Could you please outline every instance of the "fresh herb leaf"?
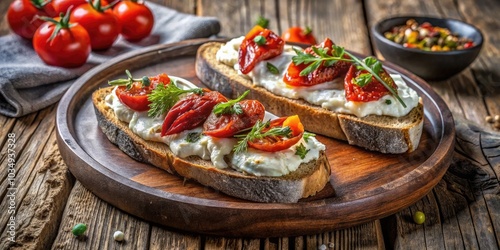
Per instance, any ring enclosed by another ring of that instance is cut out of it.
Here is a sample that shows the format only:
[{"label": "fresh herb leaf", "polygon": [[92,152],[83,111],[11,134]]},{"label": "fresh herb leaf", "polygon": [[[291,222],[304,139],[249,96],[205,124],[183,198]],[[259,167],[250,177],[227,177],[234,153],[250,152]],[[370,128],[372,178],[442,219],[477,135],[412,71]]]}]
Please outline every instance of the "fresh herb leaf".
[{"label": "fresh herb leaf", "polygon": [[[339,61],[352,62],[358,69],[365,70],[379,81],[405,108],[406,105],[394,88],[383,80],[379,75],[382,70],[382,63],[373,57],[368,57],[363,60],[359,59],[352,54],[348,52],[342,47],[334,45],[332,47],[332,55],[327,55],[327,48],[318,48],[314,46],[311,47],[316,55],[306,53],[300,50],[294,48],[296,55],[291,58],[295,65],[305,64],[309,65],[301,71],[299,75],[304,76],[308,75],[318,68],[323,64],[326,66],[330,66]],[[367,80],[372,78],[367,75],[358,80],[356,84],[367,85]],[[344,58],[344,55],[347,55],[351,58]]]},{"label": "fresh herb leaf", "polygon": [[310,150],[311,149],[306,149],[306,147],[302,144],[301,144],[297,146],[296,149],[295,155],[297,155],[302,159],[304,159],[306,155]]},{"label": "fresh herb leaf", "polygon": [[259,35],[254,38],[254,42],[258,45],[262,46],[263,44],[264,46],[266,42],[266,38],[264,36],[260,35]]},{"label": "fresh herb leaf", "polygon": [[132,88],[134,82],[138,82],[141,83],[143,88],[149,86],[150,84],[150,79],[146,76],[145,76],[141,78],[133,78],[129,70],[125,70],[125,72],[128,78],[126,79],[118,79],[110,81],[108,81],[108,84],[114,86],[126,86],[126,89],[129,90]]},{"label": "fresh herb leaf", "polygon": [[371,82],[372,78],[372,74],[368,73],[365,73],[361,74],[354,79],[354,84],[358,85],[359,87],[363,87],[367,85]]},{"label": "fresh herb leaf", "polygon": [[385,102],[388,106],[389,105],[393,103],[392,102],[390,99],[386,99]]},{"label": "fresh herb leaf", "polygon": [[189,132],[185,140],[190,143],[193,143],[199,141],[201,137],[201,133],[199,132],[191,132],[190,134]]},{"label": "fresh herb leaf", "polygon": [[273,74],[278,75],[280,73],[278,68],[274,65],[268,62],[267,61],[266,66],[268,71]]},{"label": "fresh herb leaf", "polygon": [[237,103],[246,97],[249,94],[250,90],[247,90],[241,95],[236,99],[221,103],[218,103],[215,107],[214,106],[213,113],[217,115],[226,114],[238,114],[238,115],[243,113],[243,111],[241,107],[242,106]]},{"label": "fresh herb leaf", "polygon": [[266,121],[268,122],[257,121],[255,125],[254,125],[249,133],[240,135],[235,135],[236,138],[241,138],[233,149],[234,153],[241,153],[246,151],[248,147],[248,142],[262,139],[266,137],[290,137],[292,133],[292,129],[288,126],[282,127],[274,127],[263,133],[263,129],[270,127],[270,120]]},{"label": "fresh herb leaf", "polygon": [[312,133],[305,131],[303,135],[303,139],[306,141],[304,142],[308,142],[309,138],[312,137],[317,136],[313,133]]},{"label": "fresh herb leaf", "polygon": [[269,24],[269,19],[264,18],[263,16],[259,16],[256,22],[256,24],[264,28],[268,28]]},{"label": "fresh herb leaf", "polygon": [[161,115],[165,113],[179,101],[181,95],[187,93],[203,94],[203,90],[201,88],[197,88],[184,90],[178,87],[171,81],[168,85],[158,84],[154,90],[148,95],[148,99],[151,103],[149,104],[150,109],[147,114],[151,117],[156,117]]}]

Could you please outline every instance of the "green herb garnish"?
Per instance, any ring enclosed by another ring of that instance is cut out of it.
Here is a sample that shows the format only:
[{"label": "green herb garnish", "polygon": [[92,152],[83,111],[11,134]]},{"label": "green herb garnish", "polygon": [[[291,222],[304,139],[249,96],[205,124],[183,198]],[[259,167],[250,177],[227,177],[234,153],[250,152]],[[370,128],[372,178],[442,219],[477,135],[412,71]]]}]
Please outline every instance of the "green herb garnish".
[{"label": "green herb garnish", "polygon": [[308,142],[308,139],[311,137],[317,136],[313,133],[312,133],[305,131],[303,134],[303,139],[306,141],[304,142]]},{"label": "green herb garnish", "polygon": [[178,87],[171,81],[168,85],[158,84],[154,90],[148,95],[148,100],[151,102],[149,106],[150,108],[148,112],[148,116],[152,117],[156,117],[161,115],[165,113],[173,107],[179,100],[180,95],[187,93],[194,93],[199,95],[203,94],[203,90],[201,88],[197,88],[184,90]]},{"label": "green herb garnish", "polygon": [[263,44],[264,46],[266,42],[266,38],[264,36],[260,35],[259,35],[254,38],[254,42],[258,45],[262,46]]},{"label": "green herb garnish", "polygon": [[213,112],[213,113],[217,115],[226,114],[236,114],[238,115],[243,113],[243,111],[241,105],[237,102],[239,102],[243,99],[249,94],[250,90],[247,90],[241,95],[236,99],[221,103],[219,103],[214,107]]},{"label": "green herb garnish", "polygon": [[236,153],[241,153],[246,151],[248,147],[248,142],[257,140],[262,139],[266,137],[279,137],[277,136],[286,137],[290,137],[292,133],[292,129],[288,126],[282,127],[274,127],[264,132],[262,131],[270,126],[270,120],[266,121],[268,122],[257,121],[248,134],[239,135],[235,135],[235,137],[240,139],[237,144],[232,150]]},{"label": "green herb garnish", "polygon": [[148,87],[150,85],[150,81],[148,77],[144,76],[141,78],[133,78],[129,70],[125,70],[125,72],[128,78],[126,79],[118,79],[110,81],[108,81],[108,84],[114,86],[126,86],[126,89],[129,90],[132,88],[134,82],[136,82],[141,83],[143,88],[146,87]]},{"label": "green herb garnish", "polygon": [[385,102],[388,106],[389,105],[393,103],[392,102],[390,99],[386,99]]},{"label": "green herb garnish", "polygon": [[[311,73],[322,65],[326,67],[330,66],[339,61],[344,61],[354,63],[358,69],[366,70],[369,73],[362,74],[355,79],[355,84],[362,87],[370,82],[372,76],[376,78],[405,108],[406,106],[405,102],[400,98],[395,89],[380,77],[379,75],[382,70],[382,63],[373,57],[368,57],[363,60],[359,59],[352,54],[348,52],[342,47],[334,45],[332,47],[332,55],[327,55],[327,48],[318,48],[314,46],[311,47],[316,55],[306,53],[298,49],[294,49],[297,55],[293,56],[292,60],[296,65],[305,64],[309,65],[300,72],[300,76],[305,76]],[[344,58],[344,55],[348,55],[350,58]]]},{"label": "green herb garnish", "polygon": [[193,143],[199,141],[201,137],[201,133],[199,132],[191,132],[190,134],[189,132],[186,138],[186,141],[190,143]]},{"label": "green herb garnish", "polygon": [[268,62],[267,61],[266,66],[267,70],[271,73],[277,75],[280,73],[278,68],[274,65]]},{"label": "green herb garnish", "polygon": [[269,24],[269,19],[264,18],[263,16],[259,16],[256,22],[256,24],[264,28],[268,28]]},{"label": "green herb garnish", "polygon": [[306,155],[310,150],[311,149],[306,149],[306,147],[302,144],[301,144],[297,146],[296,149],[295,155],[297,155],[302,159],[304,159]]}]

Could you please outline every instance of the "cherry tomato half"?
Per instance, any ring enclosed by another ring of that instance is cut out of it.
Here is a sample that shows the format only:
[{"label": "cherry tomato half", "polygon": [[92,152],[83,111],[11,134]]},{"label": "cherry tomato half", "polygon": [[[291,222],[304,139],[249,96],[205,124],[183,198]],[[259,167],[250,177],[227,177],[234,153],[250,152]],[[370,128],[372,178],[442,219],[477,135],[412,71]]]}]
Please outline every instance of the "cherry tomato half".
[{"label": "cherry tomato half", "polygon": [[99,0],[94,0],[94,3],[89,2],[89,3],[77,6],[72,12],[69,21],[81,24],[88,32],[91,38],[91,42],[92,50],[102,50],[110,48],[118,37],[121,31],[121,24],[118,19],[108,7],[100,7]]},{"label": "cherry tomato half", "polygon": [[255,100],[244,100],[237,103],[242,107],[243,113],[241,114],[225,114],[217,115],[212,112],[205,122],[203,126],[204,134],[211,136],[220,138],[224,138],[231,137],[242,130],[253,127],[258,120],[263,120],[265,113],[265,109],[263,105],[259,102]]},{"label": "cherry tomato half", "polygon": [[300,27],[291,27],[286,31],[282,34],[283,41],[290,42],[302,43],[311,45],[315,45],[317,44],[316,39],[312,33],[312,31],[308,26],[304,29]]},{"label": "cherry tomato half", "polygon": [[[271,31],[260,26],[256,25],[245,37],[239,49],[238,63],[240,68],[241,72],[245,74],[249,73],[255,66],[259,62],[266,59],[269,59],[281,54],[283,51],[285,43],[278,35]],[[261,38],[257,42],[255,41],[256,37]]]},{"label": "cherry tomato half", "polygon": [[40,27],[45,21],[38,18],[40,16],[55,17],[58,15],[55,11],[51,3],[39,0],[14,0],[9,6],[7,13],[7,20],[10,27],[13,32],[18,35],[24,38],[28,39],[32,39],[38,27]]},{"label": "cherry tomato half", "polygon": [[170,110],[164,120],[162,127],[161,136],[179,133],[185,130],[192,129],[203,123],[212,112],[212,110],[216,104],[228,101],[223,95],[216,91],[210,91],[200,95],[194,94],[190,95],[176,103]]},{"label": "cherry tomato half", "polygon": [[71,6],[73,11],[79,5],[87,3],[87,0],[52,0],[52,4],[56,13],[66,13]]},{"label": "cherry tomato half", "polygon": [[298,116],[294,114],[294,116],[285,117],[281,117],[271,121],[270,126],[263,131],[263,133],[275,127],[284,127],[288,126],[292,131],[292,137],[288,138],[279,136],[269,136],[256,140],[252,141],[248,141],[248,145],[253,148],[269,152],[274,152],[283,150],[289,148],[299,142],[302,137],[304,132],[304,128]]},{"label": "cherry tomato half", "polygon": [[[33,43],[34,50],[45,63],[49,65],[64,67],[77,67],[82,65],[86,62],[91,50],[89,34],[87,32],[82,26],[76,23],[71,23],[61,24],[62,28],[58,31],[54,37],[51,37],[56,30],[56,24],[48,21],[40,26],[34,34]],[[54,18],[55,21],[64,22],[68,21],[67,16],[61,21],[61,18]]]},{"label": "cherry tomato half", "polygon": [[154,24],[154,17],[150,9],[143,3],[132,1],[123,1],[114,6],[113,12],[117,17],[122,25],[121,33],[124,38],[129,41],[138,41],[143,39],[150,34]]},{"label": "cherry tomato half", "polygon": [[128,91],[125,86],[120,86],[116,89],[116,93],[121,102],[130,108],[136,111],[145,111],[149,110],[149,104],[151,103],[148,99],[148,95],[155,89],[158,84],[162,84],[166,85],[170,83],[170,78],[165,74],[163,73],[153,77],[149,77],[150,82],[150,86],[143,86],[143,83],[135,82],[132,87]]},{"label": "cherry tomato half", "polygon": [[[372,76],[371,82],[363,87],[361,87],[354,83],[355,78],[360,76],[360,75],[368,73],[367,71],[363,70],[357,70],[356,66],[352,65],[346,75],[344,81],[345,93],[346,99],[350,101],[361,102],[366,102],[370,101],[379,100],[381,97],[390,93],[382,84],[376,78]],[[397,85],[395,84],[393,80],[387,72],[383,68],[379,75],[385,82],[389,84],[395,89],[397,89]]]},{"label": "cherry tomato half", "polygon": [[[287,71],[283,77],[283,81],[287,84],[293,86],[309,86],[319,84],[324,82],[331,81],[337,77],[344,74],[348,70],[351,63],[343,61],[339,61],[334,64],[328,67],[322,65],[317,69],[307,75],[303,76],[300,75],[300,72],[310,65],[308,64],[303,64],[297,65],[292,62],[288,67]],[[314,47],[320,48],[324,48],[328,49],[327,54],[331,56],[332,54],[332,46],[335,44],[328,37],[320,44]],[[305,53],[316,55],[310,46],[309,48],[305,49]],[[348,58],[347,55],[343,57]]]}]

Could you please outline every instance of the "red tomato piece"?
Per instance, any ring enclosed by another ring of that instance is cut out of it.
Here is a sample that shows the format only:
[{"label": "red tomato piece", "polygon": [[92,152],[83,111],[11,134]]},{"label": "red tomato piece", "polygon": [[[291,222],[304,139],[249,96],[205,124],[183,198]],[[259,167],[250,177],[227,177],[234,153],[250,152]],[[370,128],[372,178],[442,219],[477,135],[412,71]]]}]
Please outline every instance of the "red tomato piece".
[{"label": "red tomato piece", "polygon": [[211,92],[206,92],[202,95],[192,94],[176,103],[169,111],[162,125],[161,136],[176,134],[186,130],[192,129],[203,123],[212,112],[215,105],[222,102],[226,102],[227,100],[223,95],[216,91],[209,91]]},{"label": "red tomato piece", "polygon": [[58,18],[54,19],[55,22],[59,22],[62,28],[51,39],[51,37],[56,31],[56,24],[48,21],[42,24],[37,30],[34,35],[33,42],[34,49],[38,55],[46,64],[55,66],[66,67],[77,67],[82,65],[86,62],[91,51],[90,40],[89,34],[87,32],[81,25],[68,23],[67,16],[62,19]]},{"label": "red tomato piece", "polygon": [[154,17],[150,9],[143,3],[132,1],[123,1],[114,6],[113,12],[117,17],[122,25],[121,35],[127,40],[132,42],[141,40],[150,35],[154,24]]},{"label": "red tomato piece", "polygon": [[[361,102],[366,102],[378,100],[383,96],[391,93],[376,78],[372,76],[371,82],[363,87],[358,86],[354,82],[355,78],[359,76],[368,72],[364,70],[358,70],[353,64],[346,75],[344,83],[346,99],[350,101]],[[387,72],[383,68],[379,75],[385,82],[391,85],[393,89],[397,90],[397,86],[393,80]]]},{"label": "red tomato piece", "polygon": [[168,85],[170,82],[170,78],[165,74],[163,73],[153,77],[149,77],[150,81],[150,86],[143,86],[143,84],[136,81],[128,91],[125,86],[120,86],[116,89],[116,93],[121,102],[125,105],[133,110],[140,112],[149,110],[149,104],[151,103],[148,99],[148,95],[155,89],[158,84]]},{"label": "red tomato piece", "polygon": [[39,27],[45,22],[37,17],[41,17],[39,16],[55,17],[58,15],[54,9],[51,3],[39,0],[14,0],[9,6],[7,13],[7,20],[10,27],[13,32],[18,35],[26,39],[32,39],[38,27]]},{"label": "red tomato piece", "polygon": [[300,27],[290,27],[287,31],[282,34],[283,41],[290,42],[302,43],[312,45],[316,45],[317,43],[316,39],[312,33],[312,30],[309,28],[304,29]]},{"label": "red tomato piece", "polygon": [[[329,81],[331,81],[340,76],[346,73],[352,63],[343,61],[339,61],[332,65],[328,67],[322,66],[305,76],[301,76],[300,72],[306,68],[310,64],[303,64],[297,65],[292,62],[289,66],[282,80],[287,84],[293,86],[310,86]],[[325,48],[329,49],[327,53],[328,55],[332,55],[332,46],[335,44],[327,37],[324,42],[314,47],[321,48]],[[315,54],[311,46],[304,51],[309,54],[315,55]],[[346,54],[343,58],[349,58]]]},{"label": "red tomato piece", "polygon": [[[271,31],[262,27],[257,25],[246,35],[239,49],[239,54],[238,61],[239,67],[242,73],[246,74],[250,72],[255,66],[259,62],[263,60],[269,59],[281,54],[283,51],[285,43],[278,35]],[[255,40],[256,36],[261,36],[262,44],[258,44]]]},{"label": "red tomato piece", "polygon": [[92,50],[102,50],[110,48],[118,37],[121,31],[121,24],[118,19],[113,13],[112,9],[105,7],[101,7],[98,3],[102,0],[94,0],[94,2],[77,6],[72,12],[70,17],[70,21],[79,23],[87,30],[91,38],[91,42]]},{"label": "red tomato piece", "polygon": [[52,0],[52,4],[56,13],[66,13],[71,6],[73,8],[70,10],[74,10],[79,5],[87,3],[87,0]]},{"label": "red tomato piece", "polygon": [[258,140],[251,141],[247,142],[250,147],[264,151],[271,152],[275,152],[283,150],[289,148],[299,142],[302,137],[304,132],[304,128],[298,116],[296,114],[295,116],[283,117],[278,118],[270,122],[270,126],[263,131],[264,132],[268,131],[275,127],[284,127],[288,126],[292,131],[292,137],[288,138],[279,136],[268,136]]},{"label": "red tomato piece", "polygon": [[205,122],[203,126],[204,134],[215,137],[222,138],[232,137],[232,136],[245,129],[250,128],[258,121],[263,119],[265,114],[265,109],[263,105],[259,102],[255,100],[245,100],[238,102],[242,109],[244,113],[237,115],[239,114],[225,114],[217,115],[212,112]]}]

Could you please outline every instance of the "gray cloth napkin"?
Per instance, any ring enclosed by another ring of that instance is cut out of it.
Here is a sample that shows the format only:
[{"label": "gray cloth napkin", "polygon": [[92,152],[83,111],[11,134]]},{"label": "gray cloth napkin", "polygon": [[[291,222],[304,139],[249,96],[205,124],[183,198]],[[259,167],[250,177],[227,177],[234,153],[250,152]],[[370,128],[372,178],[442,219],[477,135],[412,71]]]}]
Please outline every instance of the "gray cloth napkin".
[{"label": "gray cloth napkin", "polygon": [[220,24],[215,17],[202,17],[181,13],[163,6],[147,2],[155,18],[155,24],[151,35],[138,43],[130,43],[120,37],[110,49],[104,51],[92,52],[86,64],[80,67],[70,69],[45,65],[33,49],[31,42],[18,37],[13,34],[0,37],[0,114],[13,117],[19,117],[44,108],[58,101],[64,93],[77,78],[94,66],[106,61],[113,57],[135,49],[142,48],[150,45],[176,42],[189,39],[208,37],[216,35],[220,30]]}]

